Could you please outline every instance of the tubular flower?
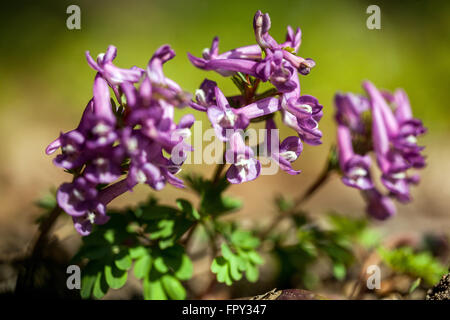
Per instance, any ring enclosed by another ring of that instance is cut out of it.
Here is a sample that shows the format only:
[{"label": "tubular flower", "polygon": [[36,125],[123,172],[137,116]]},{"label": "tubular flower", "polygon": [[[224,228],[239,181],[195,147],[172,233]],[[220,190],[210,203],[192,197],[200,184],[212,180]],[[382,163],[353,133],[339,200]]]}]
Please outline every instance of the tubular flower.
[{"label": "tubular flower", "polygon": [[[135,184],[144,183],[156,190],[160,190],[168,183],[178,187],[183,187],[183,182],[174,175],[180,171],[183,163],[192,147],[184,141],[190,134],[190,128],[195,120],[192,115],[185,115],[178,124],[174,122],[174,107],[186,105],[189,98],[175,82],[165,77],[162,68],[163,64],[174,57],[174,52],[168,45],[160,47],[150,60],[146,70],[135,67],[128,69],[121,69],[111,64],[116,55],[116,47],[110,46],[105,54],[100,55],[96,62],[86,53],[88,64],[97,71],[93,87],[93,97],[86,107],[81,120],[77,128],[61,135],[47,147],[46,153],[51,154],[61,147],[61,154],[57,155],[54,164],[68,170],[76,176],[72,183],[63,183],[58,190],[57,199],[59,206],[73,218],[75,228],[82,236],[91,233],[93,224],[102,224],[107,222],[106,207],[108,203],[118,196],[134,188]],[[117,107],[111,102],[110,87],[115,94]],[[178,155],[171,155],[176,148]],[[165,157],[164,151],[172,156]],[[123,175],[127,177],[117,182]]]},{"label": "tubular flower", "polygon": [[267,133],[266,146],[268,155],[276,162],[277,162],[281,169],[289,174],[294,175],[298,174],[302,171],[299,170],[297,171],[293,169],[291,163],[295,161],[299,156],[303,150],[303,146],[301,141],[298,137],[292,136],[285,139],[280,143],[278,134],[278,130],[273,119],[267,119],[266,124]]},{"label": "tubular flower", "polygon": [[254,154],[251,148],[245,145],[242,137],[240,132],[236,131],[231,135],[230,140],[230,149],[226,153],[226,161],[232,164],[228,170],[226,174],[227,180],[231,183],[238,184],[256,179],[259,175],[261,170],[261,165],[259,161],[254,158]]},{"label": "tubular flower", "polygon": [[339,153],[339,162],[343,176],[342,181],[347,185],[361,190],[365,190],[373,188],[373,184],[370,175],[370,167],[371,163],[369,155],[363,156],[355,154],[353,150],[351,134],[350,129],[342,125],[338,125],[337,137],[337,141]]},{"label": "tubular flower", "polygon": [[226,133],[227,130],[233,131],[234,130],[245,129],[249,123],[249,119],[243,113],[239,113],[234,109],[231,108],[226,98],[218,87],[215,87],[215,91],[216,105],[210,106],[207,110],[207,114],[210,121],[215,131],[218,138],[224,141],[228,140]]},{"label": "tubular flower", "polygon": [[[406,93],[400,88],[393,93],[379,91],[372,83],[365,81],[362,86],[368,94],[368,98],[351,94],[336,94],[335,101],[337,110],[336,117],[338,124],[338,145],[339,161],[343,175],[343,182],[347,185],[360,189],[368,204],[367,210],[369,214],[378,219],[385,219],[395,214],[395,207],[391,198],[403,203],[411,201],[410,186],[418,183],[420,179],[417,174],[410,175],[410,169],[425,167],[424,157],[420,152],[425,148],[417,145],[417,137],[427,132],[421,121],[412,117],[412,112]],[[370,159],[368,155],[372,150],[381,173],[380,181],[388,191],[386,195],[374,187],[370,177]],[[370,118],[362,116],[370,111]],[[353,153],[353,147],[357,148],[358,154]]]},{"label": "tubular flower", "polygon": [[292,28],[288,26],[288,30],[285,43],[280,44],[270,36],[269,32],[271,25],[269,14],[262,14],[261,11],[257,11],[253,20],[253,28],[257,45],[251,45],[238,48],[219,54],[219,41],[217,37],[213,40],[211,48],[205,49],[202,58],[195,57],[188,52],[188,57],[193,65],[204,70],[213,70],[224,76],[229,76],[239,72],[256,77],[265,82],[269,81],[281,92],[290,92],[296,88],[296,84],[291,80],[292,74],[299,73],[306,76],[315,65],[315,62],[311,59],[305,59],[295,55],[301,43],[301,32],[299,28],[294,32]]},{"label": "tubular flower", "polygon": [[[225,96],[219,88],[216,82],[206,79],[200,85],[189,105],[193,109],[206,113],[215,131],[216,137],[222,141],[230,142],[232,138],[237,141],[236,132],[248,129],[250,123],[266,121],[266,127],[270,129],[266,137],[266,141],[260,145],[269,157],[279,164],[281,169],[290,174],[297,174],[301,172],[293,169],[291,163],[296,160],[302,151],[304,142],[313,145],[321,144],[322,133],[319,129],[319,122],[323,115],[323,107],[314,96],[300,94],[299,73],[306,76],[315,65],[313,59],[305,59],[296,55],[301,43],[301,32],[299,28],[295,30],[288,26],[285,42],[279,43],[269,34],[271,23],[269,15],[257,11],[253,20],[253,28],[256,44],[244,46],[220,53],[218,36],[214,38],[210,47],[203,50],[202,57],[196,57],[188,53],[188,57],[191,63],[198,68],[205,70],[213,70],[225,77],[230,76],[241,92],[241,95]],[[230,182],[237,183],[253,180],[258,175],[246,173],[244,165],[236,165],[234,160],[228,176]],[[284,124],[296,131],[299,137],[289,137],[280,142],[275,124],[272,119],[279,110]],[[269,82],[273,87],[262,93],[257,92],[260,82]],[[255,162],[245,158],[249,166]],[[271,143],[276,140],[276,146]]]},{"label": "tubular flower", "polygon": [[[243,130],[248,127],[250,120],[268,115],[280,110],[280,102],[278,98],[274,97],[269,97],[261,99],[240,108],[232,108],[229,101],[233,98],[227,98],[217,86],[215,82],[205,79],[198,91],[197,89],[196,98],[197,102],[191,101],[190,106],[197,110],[206,112],[217,137],[223,141],[228,141],[230,136],[237,130]],[[214,91],[214,97],[212,94]]]},{"label": "tubular flower", "polygon": [[322,132],[319,130],[318,125],[323,115],[323,106],[319,104],[318,100],[314,97],[309,95],[300,95],[300,84],[297,76],[293,76],[292,80],[297,84],[296,89],[288,93],[284,94],[281,98],[281,103],[282,117],[284,124],[296,131],[302,140],[311,145],[317,145],[321,144]]}]

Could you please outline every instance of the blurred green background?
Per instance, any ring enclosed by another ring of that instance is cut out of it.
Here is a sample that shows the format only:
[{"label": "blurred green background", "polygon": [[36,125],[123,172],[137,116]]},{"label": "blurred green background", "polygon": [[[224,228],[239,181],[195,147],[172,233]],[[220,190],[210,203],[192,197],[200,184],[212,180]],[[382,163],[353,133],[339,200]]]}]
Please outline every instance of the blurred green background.
[{"label": "blurred green background", "polygon": [[[282,172],[276,176],[263,177],[252,183],[236,187],[233,191],[246,198],[245,212],[257,215],[267,211],[274,193],[284,190],[294,195],[307,186],[323,165],[328,147],[334,140],[333,97],[336,91],[361,92],[360,84],[363,79],[371,79],[377,86],[391,90],[401,86],[408,92],[415,115],[423,120],[430,133],[421,141],[427,145],[428,167],[422,174],[422,185],[413,192],[417,200],[408,206],[401,206],[399,217],[404,229],[408,228],[409,216],[413,211],[429,223],[431,215],[439,226],[444,218],[448,221],[448,201],[450,186],[445,180],[450,168],[445,159],[450,153],[447,142],[450,122],[449,91],[450,63],[450,1],[359,1],[353,0],[201,1],[154,0],[150,1],[19,1],[3,4],[0,22],[1,33],[0,42],[0,141],[2,145],[0,161],[0,223],[5,228],[11,220],[16,226],[31,208],[31,201],[44,193],[46,189],[68,179],[68,175],[51,165],[51,157],[46,156],[43,150],[59,133],[75,127],[86,104],[92,94],[92,83],[95,73],[86,63],[84,53],[88,49],[94,57],[113,43],[118,49],[116,64],[121,67],[145,66],[155,50],[163,44],[171,44],[178,56],[164,67],[166,74],[192,93],[206,77],[216,80],[228,95],[235,92],[230,79],[222,79],[214,73],[195,69],[186,58],[187,51],[199,56],[215,35],[220,36],[220,51],[254,43],[252,24],[253,14],[259,9],[270,14],[272,22],[271,34],[279,41],[284,40],[287,25],[300,26],[303,33],[299,56],[313,58],[317,64],[310,75],[301,78],[302,92],[316,96],[324,106],[325,117],[319,124],[324,133],[324,145],[317,147],[306,147],[304,153],[295,166],[304,170],[297,178],[289,177]],[[363,204],[355,190],[348,190],[336,178],[311,205],[322,208],[336,207],[363,215]],[[81,7],[81,30],[67,30],[66,25],[66,9],[72,3]],[[370,30],[366,28],[367,8],[372,3],[381,7],[381,30]],[[163,199],[173,202],[173,187],[160,193]],[[139,197],[139,191],[126,198],[130,202]],[[192,170],[213,170],[207,169],[190,166]],[[148,195],[149,189],[137,188]]]}]

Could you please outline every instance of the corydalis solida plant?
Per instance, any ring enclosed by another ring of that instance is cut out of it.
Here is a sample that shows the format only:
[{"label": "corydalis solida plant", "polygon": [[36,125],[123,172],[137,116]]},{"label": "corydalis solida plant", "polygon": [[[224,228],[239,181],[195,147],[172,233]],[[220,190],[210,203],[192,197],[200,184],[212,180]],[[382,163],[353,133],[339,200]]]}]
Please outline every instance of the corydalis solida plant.
[{"label": "corydalis solida plant", "polygon": [[[62,152],[54,160],[54,164],[74,174],[74,181],[62,184],[57,192],[58,205],[67,213],[72,216],[76,230],[83,236],[91,232],[93,224],[104,224],[110,219],[106,214],[106,205],[113,199],[134,187],[137,183],[144,183],[156,190],[162,189],[167,182],[177,187],[183,187],[183,181],[175,176],[191,148],[183,139],[190,134],[189,129],[196,119],[191,115],[184,116],[177,125],[174,121],[174,107],[184,107],[190,97],[173,81],[165,76],[162,69],[164,64],[176,55],[170,46],[166,45],[159,48],[150,60],[146,69],[135,67],[125,70],[112,64],[118,50],[113,46],[109,46],[106,53],[98,56],[96,61],[86,52],[88,64],[97,71],[93,87],[93,97],[87,105],[77,128],[62,135],[47,147],[46,153],[51,154],[60,148]],[[163,155],[163,150],[170,154],[176,146],[179,152],[176,161]],[[110,96],[110,88],[114,92],[116,103]],[[123,180],[116,182],[122,175],[127,175]]]},{"label": "corydalis solida plant", "polygon": [[[305,59],[296,55],[301,41],[301,32],[299,28],[295,31],[289,26],[285,42],[280,44],[269,35],[271,24],[269,15],[258,11],[254,16],[253,27],[257,44],[236,48],[220,54],[218,37],[214,38],[211,47],[204,50],[202,59],[188,53],[188,58],[194,66],[204,70],[213,70],[224,76],[230,76],[241,91],[242,95],[225,97],[215,82],[205,79],[189,105],[199,111],[206,112],[217,137],[223,141],[230,141],[235,157],[226,157],[227,162],[233,163],[227,173],[228,181],[232,183],[240,183],[258,178],[261,165],[254,157],[254,153],[246,147],[242,139],[236,132],[247,129],[251,122],[266,121],[267,134],[264,148],[266,155],[279,164],[280,168],[291,175],[301,173],[293,169],[291,163],[297,159],[303,149],[302,141],[312,145],[321,144],[322,133],[318,128],[318,123],[323,115],[322,106],[315,97],[301,94],[298,74],[307,75],[316,63],[311,59]],[[292,136],[285,139],[280,143],[278,139],[277,128],[273,118],[279,110],[284,124],[296,131],[298,137]],[[256,93],[259,83],[268,81],[275,87],[261,94]],[[273,138],[282,148],[271,148],[272,142]]]},{"label": "corydalis solida plant", "polygon": [[[346,185],[359,189],[362,193],[367,202],[367,210],[370,215],[378,219],[385,219],[395,214],[396,210],[391,198],[403,203],[411,201],[410,185],[419,183],[419,175],[410,173],[411,169],[422,169],[425,165],[425,159],[422,153],[423,147],[417,145],[417,137],[425,133],[426,129],[420,120],[413,117],[409,100],[404,90],[398,89],[393,93],[378,90],[370,81],[364,81],[363,85],[368,97],[352,94],[336,94],[335,103],[337,109],[336,120],[338,124],[337,135],[339,162],[343,176],[342,180]],[[382,185],[387,189],[387,193],[383,193],[375,186],[370,172],[371,164],[369,152],[373,152],[380,170]]]},{"label": "corydalis solida plant", "polygon": [[[103,251],[95,243],[97,234],[101,234],[112,246],[105,251],[116,256],[104,258],[100,266],[113,260],[121,275],[120,284],[111,274],[111,265],[105,266],[104,273],[110,287],[119,288],[135,260],[135,275],[144,282],[144,297],[153,298],[156,291],[164,297],[163,285],[171,298],[184,298],[186,293],[174,294],[173,281],[186,280],[193,274],[188,262],[183,275],[170,274],[180,261],[171,264],[163,259],[173,254],[183,261],[190,261],[182,247],[198,225],[204,227],[214,254],[211,271],[217,275],[217,281],[228,284],[240,280],[244,271],[249,281],[256,281],[258,277],[257,265],[263,263],[256,251],[261,242],[249,232],[217,220],[218,216],[234,210],[241,206],[221,195],[229,183],[238,184],[256,179],[260,175],[261,165],[254,150],[247,145],[241,134],[254,122],[264,122],[267,133],[266,140],[259,147],[286,172],[293,175],[300,173],[291,166],[303,150],[303,142],[314,146],[321,143],[322,134],[318,127],[323,108],[315,97],[301,94],[299,75],[307,75],[315,65],[315,61],[296,56],[301,40],[301,31],[289,27],[285,42],[280,44],[268,34],[271,24],[269,16],[258,11],[252,20],[256,44],[237,48],[220,54],[216,37],[210,48],[204,50],[202,58],[187,55],[193,65],[204,70],[212,70],[231,78],[242,94],[226,97],[215,82],[205,79],[192,100],[176,83],[164,75],[162,66],[175,55],[169,46],[162,46],[151,58],[145,70],[137,67],[122,69],[112,64],[117,50],[111,46],[95,60],[87,53],[88,64],[96,71],[93,94],[76,129],[60,135],[47,149],[48,154],[61,150],[54,162],[74,175],[74,181],[61,185],[57,194],[58,205],[73,218],[77,231],[82,235],[89,235],[93,224],[104,224],[112,217],[108,226],[99,226],[91,236],[84,238],[86,246],[95,251]],[[381,219],[391,216],[395,210],[391,198],[409,201],[408,185],[418,180],[405,174],[407,169],[424,166],[420,147],[415,146],[415,137],[425,131],[418,120],[413,119],[405,95],[380,93],[371,84],[364,84],[370,98],[351,95],[337,96],[338,148],[344,183],[361,190],[368,201],[369,214]],[[175,176],[191,148],[183,139],[189,136],[194,117],[187,114],[177,125],[173,119],[175,108],[186,106],[206,113],[218,139],[230,145],[223,157],[230,166],[225,176],[220,169],[212,180],[188,177],[189,186],[201,197],[198,211],[185,199],[177,199],[178,208],[160,206],[154,200],[136,209],[106,214],[106,205],[114,198],[133,188],[138,183],[145,183],[156,190],[161,190],[167,182],[177,187],[183,187],[183,181]],[[383,174],[382,180],[390,194],[384,195],[375,188],[370,173],[371,162],[367,154],[373,150]],[[291,209],[280,209],[281,217],[274,217],[278,221],[290,214],[321,185],[331,170],[327,168],[326,172]],[[281,140],[273,117],[279,113],[284,124],[298,134]],[[261,82],[269,82],[273,88],[259,94],[258,87]],[[390,115],[386,102],[396,105],[395,116]],[[373,113],[369,126],[363,115],[367,110]],[[99,297],[105,293],[94,284],[94,296]],[[180,152],[175,160],[172,155],[174,148]],[[178,293],[183,292],[183,287],[177,281]],[[95,279],[103,279],[103,268]],[[138,225],[137,229],[129,228],[131,224]],[[272,140],[280,147],[273,148]],[[123,233],[123,239],[114,235]],[[258,238],[265,240],[264,232]],[[110,90],[117,101],[111,99]],[[221,241],[220,251],[216,245]]]}]

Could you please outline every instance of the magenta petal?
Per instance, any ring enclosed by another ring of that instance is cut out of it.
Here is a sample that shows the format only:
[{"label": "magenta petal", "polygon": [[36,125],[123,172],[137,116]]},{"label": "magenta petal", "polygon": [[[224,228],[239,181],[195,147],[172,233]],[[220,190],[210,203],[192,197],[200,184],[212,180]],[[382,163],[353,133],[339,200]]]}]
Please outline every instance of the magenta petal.
[{"label": "magenta petal", "polygon": [[85,54],[88,64],[90,67],[99,72],[102,72],[102,70],[98,65],[96,61],[92,58],[88,50],[87,52],[86,50]]},{"label": "magenta petal", "polygon": [[194,115],[190,114],[188,114],[184,116],[180,119],[178,126],[178,128],[191,128],[195,121],[195,119]]},{"label": "magenta petal", "polygon": [[94,114],[107,120],[115,124],[115,117],[112,111],[112,107],[111,105],[109,87],[107,83],[103,78],[100,73],[97,73],[94,82],[93,92],[94,96],[93,100],[94,102]]},{"label": "magenta petal", "polygon": [[187,54],[188,56],[189,61],[196,67],[201,69],[205,69],[207,65],[207,61],[204,59],[198,58],[194,56],[188,52]]},{"label": "magenta petal", "polygon": [[92,230],[92,226],[91,222],[83,217],[79,218],[80,217],[74,217],[72,218],[73,220],[74,226],[77,232],[82,236],[86,236],[90,234]]},{"label": "magenta petal", "polygon": [[245,115],[248,119],[252,119],[266,115],[271,114],[281,109],[280,100],[274,97],[269,97],[257,101],[244,107],[237,109],[236,113]]},{"label": "magenta petal", "polygon": [[103,58],[103,61],[104,63],[113,61],[116,58],[117,54],[117,48],[115,46],[111,45],[109,46],[108,46],[107,50]]},{"label": "magenta petal", "polygon": [[60,138],[58,138],[49,144],[45,150],[46,154],[48,155],[53,154],[56,150],[60,148],[61,145]]},{"label": "magenta petal", "polygon": [[363,194],[367,201],[367,212],[374,218],[380,220],[384,220],[389,218],[396,214],[396,210],[395,205],[389,197],[383,195],[377,190],[374,187],[373,189],[365,190]]}]

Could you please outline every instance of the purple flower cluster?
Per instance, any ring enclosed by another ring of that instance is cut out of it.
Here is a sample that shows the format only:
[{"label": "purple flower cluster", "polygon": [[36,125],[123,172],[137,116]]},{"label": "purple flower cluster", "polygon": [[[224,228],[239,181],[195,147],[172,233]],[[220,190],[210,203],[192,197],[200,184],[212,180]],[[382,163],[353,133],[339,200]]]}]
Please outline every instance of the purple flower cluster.
[{"label": "purple flower cluster", "polygon": [[[159,48],[150,60],[146,69],[135,67],[125,70],[112,64],[118,50],[113,46],[109,46],[106,53],[98,56],[96,61],[86,52],[87,63],[97,72],[93,87],[93,97],[88,103],[77,128],[62,134],[46,148],[46,153],[51,154],[61,147],[61,152],[54,160],[54,164],[74,174],[74,182],[62,184],[57,192],[57,200],[60,207],[68,214],[72,216],[76,230],[82,235],[90,234],[93,224],[105,224],[109,218],[106,214],[106,205],[117,196],[133,188],[137,183],[144,183],[156,190],[162,189],[167,182],[177,187],[183,187],[183,181],[175,176],[192,147],[183,141],[190,133],[190,128],[196,119],[191,115],[185,115],[177,125],[174,121],[174,108],[186,106],[190,98],[175,82],[165,76],[163,72],[163,64],[174,57],[175,53],[170,46],[166,45]],[[116,102],[110,97],[110,88],[116,98]],[[162,152],[175,155],[168,158]],[[123,180],[117,181],[122,175],[127,175]]]},{"label": "purple flower cluster", "polygon": [[[370,215],[378,219],[385,219],[395,214],[396,210],[392,198],[404,203],[411,201],[410,186],[419,182],[419,176],[416,174],[410,175],[410,169],[419,169],[425,167],[425,159],[421,153],[424,147],[417,145],[417,137],[427,132],[420,120],[413,118],[410,104],[406,94],[401,88],[392,93],[378,90],[372,83],[365,81],[363,87],[367,93],[368,98],[350,93],[346,94],[336,94],[335,103],[337,109],[336,120],[338,124],[337,137],[339,160],[344,184],[361,190],[368,204],[367,210]],[[368,154],[373,151],[375,155],[376,161],[381,172],[381,182],[388,192],[384,194],[376,188],[370,174],[371,160]],[[370,112],[370,117],[365,116]]]},{"label": "purple flower cluster", "polygon": [[[206,112],[218,138],[224,141],[230,141],[231,152],[234,156],[226,159],[233,164],[227,173],[228,180],[232,183],[241,183],[255,179],[259,174],[261,165],[254,157],[253,152],[249,151],[242,140],[234,133],[246,129],[252,119],[266,119],[266,126],[271,133],[277,130],[272,118],[275,112],[280,111],[283,123],[297,132],[298,136],[289,137],[282,142],[280,150],[271,150],[267,143],[266,150],[272,159],[276,161],[283,170],[291,174],[296,174],[300,172],[292,169],[291,162],[297,159],[302,150],[302,140],[311,145],[321,144],[322,133],[318,128],[318,123],[323,115],[322,106],[315,97],[300,94],[300,86],[298,73],[306,76],[315,65],[313,59],[305,59],[296,55],[301,42],[301,32],[299,28],[295,31],[289,26],[285,42],[280,44],[270,36],[269,32],[271,24],[269,16],[258,11],[254,16],[253,27],[257,44],[241,47],[219,54],[218,37],[214,38],[211,47],[204,50],[202,58],[196,57],[188,53],[188,58],[194,66],[204,70],[213,70],[224,76],[233,76],[239,73],[262,82],[270,82],[275,88],[275,94],[259,99],[247,99],[242,96],[225,97],[215,82],[205,79],[195,94],[195,100],[191,101],[189,105],[196,110]],[[274,134],[270,133],[267,138],[271,139]]]}]

